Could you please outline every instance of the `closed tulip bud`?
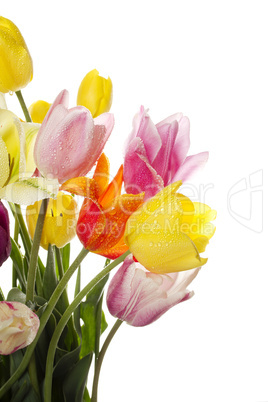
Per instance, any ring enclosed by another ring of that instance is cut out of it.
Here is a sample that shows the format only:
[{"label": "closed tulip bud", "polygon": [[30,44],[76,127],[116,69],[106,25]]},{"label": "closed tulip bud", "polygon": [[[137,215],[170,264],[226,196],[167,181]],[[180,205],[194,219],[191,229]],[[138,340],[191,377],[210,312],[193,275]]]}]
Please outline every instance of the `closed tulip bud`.
[{"label": "closed tulip bud", "polygon": [[109,111],[111,107],[112,101],[112,82],[110,78],[106,79],[100,76],[98,72],[95,68],[87,74],[82,81],[79,88],[78,92],[77,101],[77,105],[81,105],[87,107],[94,118],[101,114]]},{"label": "closed tulip bud", "polygon": [[0,266],[6,261],[10,254],[11,250],[10,232],[9,225],[9,221],[8,212],[4,205],[3,205],[1,201],[0,202]]},{"label": "closed tulip bud", "polygon": [[0,301],[0,354],[4,355],[8,355],[29,345],[34,340],[39,328],[39,319],[33,311],[25,305],[19,302],[12,302]]},{"label": "closed tulip bud", "polygon": [[35,102],[29,107],[29,112],[31,116],[32,121],[35,123],[42,123],[48,111],[51,106],[51,104],[47,102],[42,100],[39,100]]},{"label": "closed tulip bud", "polygon": [[140,264],[133,261],[132,256],[128,256],[113,278],[109,286],[107,294],[107,306],[111,314],[121,320],[133,326],[144,326],[150,324],[156,320],[172,307],[182,302],[190,299],[194,293],[186,288],[193,280],[199,272],[199,268],[193,269],[185,272],[166,274],[162,275],[149,272]]},{"label": "closed tulip bud", "polygon": [[136,260],[148,270],[154,273],[162,274],[183,271],[202,266],[207,262],[207,258],[202,258],[200,255],[205,249],[215,230],[214,226],[210,221],[216,218],[216,212],[206,205],[198,203],[194,203],[188,198],[183,195],[176,192],[182,182],[176,182],[163,189],[163,190],[147,201],[131,215],[127,222],[125,232],[125,241]]},{"label": "closed tulip bud", "polygon": [[[56,199],[50,199],[48,204],[40,245],[47,250],[49,244],[56,245],[59,249],[70,242],[76,233],[77,211],[77,206],[76,202],[72,196],[59,192]],[[33,238],[38,217],[39,212],[41,205],[41,201],[37,201],[36,203],[27,207],[26,212],[26,219],[30,236]]]},{"label": "closed tulip bud", "polygon": [[0,92],[6,93],[12,91],[17,91],[23,88],[32,80],[33,74],[33,68],[32,59],[24,39],[16,25],[11,21],[3,17],[0,17],[0,72],[1,70],[0,79]]}]

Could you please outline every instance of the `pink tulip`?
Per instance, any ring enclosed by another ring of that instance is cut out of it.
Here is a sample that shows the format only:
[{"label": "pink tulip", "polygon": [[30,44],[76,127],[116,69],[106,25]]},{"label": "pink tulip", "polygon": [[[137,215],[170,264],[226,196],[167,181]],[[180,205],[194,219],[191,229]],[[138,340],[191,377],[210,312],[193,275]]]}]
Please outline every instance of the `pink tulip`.
[{"label": "pink tulip", "polygon": [[128,256],[113,278],[109,286],[107,294],[107,305],[111,314],[133,326],[144,326],[149,324],[156,320],[168,310],[175,305],[192,297],[194,293],[186,289],[186,288],[196,276],[200,268],[192,269],[192,270],[169,274],[155,274],[148,271],[140,264],[133,261],[132,256]]},{"label": "pink tulip", "polygon": [[150,118],[146,110],[141,105],[140,112],[133,118],[133,129],[127,141],[125,152],[124,167],[124,177],[126,192],[134,194],[145,191],[146,198],[151,197],[168,185],[179,180],[185,181],[199,168],[205,164],[208,158],[208,152],[204,152],[187,157],[190,144],[189,131],[189,122],[188,118],[179,113],[173,115],[155,125]]},{"label": "pink tulip", "polygon": [[111,133],[114,123],[113,114],[105,113],[94,119],[88,109],[82,106],[78,106],[68,110],[68,93],[65,89],[58,96],[49,110],[41,126],[37,136],[34,151],[35,162],[42,175],[46,177],[56,178],[62,183],[73,177],[77,177],[86,175],[99,157]]},{"label": "pink tulip", "polygon": [[17,302],[12,302],[0,301],[0,354],[4,355],[8,355],[16,351],[29,345],[34,339],[39,328],[39,318],[24,304]]}]

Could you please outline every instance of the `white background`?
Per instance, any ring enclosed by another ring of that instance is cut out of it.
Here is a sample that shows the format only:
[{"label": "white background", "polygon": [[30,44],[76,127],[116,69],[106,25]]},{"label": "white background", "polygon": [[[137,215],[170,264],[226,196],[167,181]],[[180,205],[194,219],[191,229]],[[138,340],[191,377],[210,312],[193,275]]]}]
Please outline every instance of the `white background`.
[{"label": "white background", "polygon": [[[154,324],[143,328],[121,327],[107,353],[100,379],[99,401],[134,402],[160,401],[179,402],[268,402],[268,356],[267,227],[264,221],[266,199],[264,192],[267,165],[265,140],[268,134],[267,104],[268,84],[267,40],[268,36],[266,1],[134,1],[10,1],[1,3],[1,15],[13,20],[21,30],[30,50],[34,63],[34,79],[23,92],[28,105],[39,98],[51,102],[64,87],[70,91],[71,106],[75,105],[77,90],[82,79],[89,70],[97,68],[103,76],[110,75],[114,85],[114,102],[111,110],[115,115],[116,124],[106,151],[111,160],[113,174],[122,162],[122,144],[131,129],[132,118],[142,104],[150,109],[151,116],[155,123],[180,110],[191,120],[191,153],[209,150],[210,158],[205,168],[193,181],[199,199],[218,210],[217,231],[205,253],[210,259],[191,286],[195,293],[194,298],[172,309]],[[103,259],[90,256],[84,266],[83,274],[86,281],[102,267]],[[6,292],[10,284],[7,266],[2,266],[1,285]],[[21,115],[15,97],[7,95],[8,106]],[[114,320],[107,314],[110,328]]]}]

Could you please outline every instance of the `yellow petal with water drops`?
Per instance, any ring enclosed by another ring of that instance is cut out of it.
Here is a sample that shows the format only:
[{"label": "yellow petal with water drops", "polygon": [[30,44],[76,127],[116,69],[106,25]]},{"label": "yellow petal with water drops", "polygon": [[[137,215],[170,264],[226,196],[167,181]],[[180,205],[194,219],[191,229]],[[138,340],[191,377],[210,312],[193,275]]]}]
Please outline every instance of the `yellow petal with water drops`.
[{"label": "yellow petal with water drops", "polygon": [[4,142],[0,136],[0,188],[1,188],[5,185],[8,180],[9,176],[9,158],[7,148]]},{"label": "yellow petal with water drops", "polygon": [[149,225],[153,227],[159,224],[161,227],[164,222],[164,224],[172,217],[178,222],[178,218],[176,214],[180,208],[177,202],[174,202],[175,193],[182,183],[183,182],[179,181],[170,185],[166,187],[161,191],[141,205],[130,217],[127,222],[125,233],[125,238],[126,242],[131,242],[131,237],[136,235],[143,231],[143,224],[145,227],[146,231]]},{"label": "yellow petal with water drops", "polygon": [[0,190],[0,198],[11,202],[23,205],[28,205],[32,204],[38,200],[41,200],[45,198],[55,198],[57,195],[59,189],[59,185],[57,179],[33,178],[19,180],[19,181],[9,184]]},{"label": "yellow petal with water drops", "polygon": [[201,258],[195,245],[188,236],[181,232],[179,233],[172,233],[167,230],[163,230],[156,233],[152,233],[150,234],[145,232],[136,237],[136,239],[128,245],[131,252],[140,263],[150,271],[159,274],[183,271],[202,266],[207,262],[207,259]]},{"label": "yellow petal with water drops", "polygon": [[[76,225],[78,214],[77,204],[72,196],[59,192],[56,199],[50,199],[48,205],[46,213],[40,245],[47,250],[49,244],[55,245],[60,248],[67,244],[76,234]],[[26,208],[26,217],[28,229],[31,237],[33,238],[41,204],[41,200]]]}]

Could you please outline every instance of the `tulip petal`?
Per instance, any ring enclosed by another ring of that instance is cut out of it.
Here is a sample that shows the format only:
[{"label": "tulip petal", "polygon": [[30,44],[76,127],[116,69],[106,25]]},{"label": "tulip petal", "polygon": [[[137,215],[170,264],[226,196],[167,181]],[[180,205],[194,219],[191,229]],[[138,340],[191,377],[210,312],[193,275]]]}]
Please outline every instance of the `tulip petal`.
[{"label": "tulip petal", "polygon": [[162,141],[162,145],[152,165],[152,166],[156,171],[162,178],[164,182],[164,185],[167,185],[169,181],[170,170],[169,167],[172,153],[178,130],[178,124],[175,119],[172,123],[168,124],[161,125],[158,129],[158,131]]},{"label": "tulip petal", "polygon": [[194,173],[205,165],[208,159],[209,153],[207,152],[203,152],[194,155],[188,156],[185,160],[183,164],[179,168],[173,177],[172,182],[174,182],[178,180],[182,180],[184,182],[190,178]]},{"label": "tulip petal", "polygon": [[91,179],[87,177],[75,177],[77,178],[70,179],[63,183],[60,188],[63,191],[67,191],[73,194],[79,195],[82,196],[96,200],[99,198],[100,192],[98,185],[94,179]]},{"label": "tulip petal", "polygon": [[39,318],[34,314],[30,308],[23,304],[18,302],[12,302],[0,301],[0,354],[4,355],[8,355],[15,352],[17,350],[28,346],[34,339],[37,333],[39,326]]},{"label": "tulip petal", "polygon": [[179,123],[178,132],[174,146],[174,147],[172,155],[171,168],[171,177],[173,177],[176,172],[179,168],[184,162],[190,146],[190,124],[189,120],[186,116],[182,116],[178,123]]},{"label": "tulip petal", "polygon": [[150,118],[146,110],[141,105],[140,112],[135,115],[133,121],[133,129],[129,136],[125,145],[126,153],[131,143],[136,137],[140,138],[142,143],[143,143],[146,150],[146,155],[150,164],[152,164],[158,153],[161,147],[162,143],[161,138],[154,124]]},{"label": "tulip petal", "polygon": [[93,178],[97,183],[100,190],[100,196],[107,188],[109,183],[109,179],[110,165],[108,157],[103,153],[102,153],[98,160],[94,173]]},{"label": "tulip petal", "polygon": [[89,165],[90,167],[88,171],[92,168],[95,162],[100,156],[107,141],[113,129],[114,125],[114,118],[113,114],[108,113],[104,113],[94,119],[94,133],[90,147],[90,159],[91,163]]},{"label": "tulip petal", "polygon": [[140,263],[150,271],[158,274],[182,271],[202,266],[207,262],[207,259],[201,258],[193,241],[188,236],[181,232],[179,233],[173,233],[168,231],[165,229],[155,234],[141,234],[132,242],[128,244],[128,237],[124,238],[131,252]]},{"label": "tulip petal", "polygon": [[107,293],[107,305],[110,313],[121,320],[125,320],[129,324],[135,326],[145,326],[155,321],[168,310],[175,305],[192,297],[194,293],[187,290],[187,286],[191,283],[198,273],[200,269],[195,269],[185,272],[181,272],[177,274],[172,274],[160,275],[149,272],[142,266],[138,263],[133,262],[132,256],[128,256],[111,281]]},{"label": "tulip petal", "polygon": [[127,153],[125,156],[124,169],[124,175],[125,189],[127,193],[136,194],[140,193],[144,190],[146,194],[146,198],[149,198],[154,195],[161,190],[164,186],[163,180],[157,173],[154,168],[150,164],[145,151],[144,145],[140,138],[136,137],[129,146]]},{"label": "tulip petal", "polygon": [[54,101],[46,115],[43,121],[43,123],[45,126],[50,118],[50,117],[54,110],[58,105],[62,105],[64,110],[68,108],[69,100],[69,94],[67,90],[62,90],[64,91],[61,91]]},{"label": "tulip petal", "polygon": [[123,165],[121,165],[116,175],[109,185],[108,186],[106,190],[101,196],[98,201],[101,205],[103,209],[105,209],[109,208],[117,197],[121,194],[121,190],[123,181]]},{"label": "tulip petal", "polygon": [[28,179],[23,179],[17,182],[9,184],[0,190],[0,199],[4,199],[11,202],[24,205],[28,205],[32,204],[36,201],[46,198],[55,198],[58,191],[59,186],[57,180],[47,180],[43,178],[30,178]]},{"label": "tulip petal", "polygon": [[0,170],[0,188],[4,186],[7,181],[9,177],[9,170],[10,172],[9,164],[9,160],[7,148],[4,142],[0,136],[0,159],[1,163]]}]

